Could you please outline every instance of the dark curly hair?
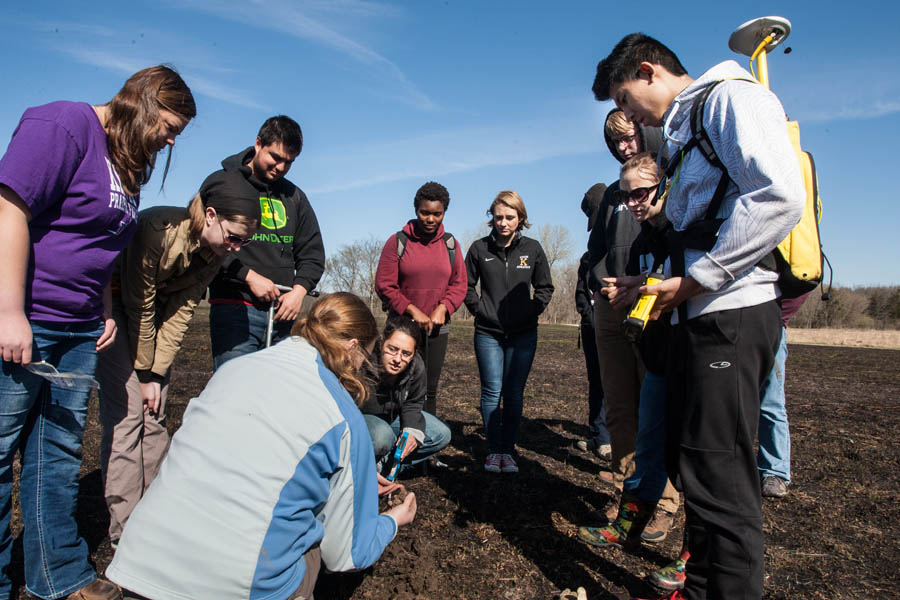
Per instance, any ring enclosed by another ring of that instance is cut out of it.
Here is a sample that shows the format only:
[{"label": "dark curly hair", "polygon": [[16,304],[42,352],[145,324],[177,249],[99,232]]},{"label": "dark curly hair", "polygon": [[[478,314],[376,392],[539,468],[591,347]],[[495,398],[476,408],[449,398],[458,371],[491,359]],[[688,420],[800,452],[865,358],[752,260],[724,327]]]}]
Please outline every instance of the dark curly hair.
[{"label": "dark curly hair", "polygon": [[609,55],[598,63],[592,90],[597,101],[605,101],[610,99],[610,88],[613,84],[617,84],[636,79],[641,63],[646,62],[662,66],[672,74],[678,76],[688,74],[675,54],[665,45],[653,38],[641,33],[633,33],[626,36],[617,44]]},{"label": "dark curly hair", "polygon": [[421,186],[417,191],[414,198],[414,207],[417,211],[422,201],[436,201],[441,203],[445,211],[448,209],[450,201],[449,193],[444,186],[436,182],[430,181]]}]

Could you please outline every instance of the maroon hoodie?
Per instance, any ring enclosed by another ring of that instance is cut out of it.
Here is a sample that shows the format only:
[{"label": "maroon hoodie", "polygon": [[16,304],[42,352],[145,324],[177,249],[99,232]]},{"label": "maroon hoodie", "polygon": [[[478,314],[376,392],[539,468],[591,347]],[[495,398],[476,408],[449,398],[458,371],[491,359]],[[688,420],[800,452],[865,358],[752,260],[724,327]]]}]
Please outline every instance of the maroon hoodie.
[{"label": "maroon hoodie", "polygon": [[429,239],[422,239],[415,226],[418,220],[412,219],[402,229],[409,238],[398,264],[396,234],[390,236],[385,244],[380,257],[375,279],[376,293],[389,303],[392,311],[402,315],[410,302],[429,316],[440,302],[447,308],[448,316],[455,312],[462,303],[467,291],[467,278],[464,260],[457,241],[454,248],[455,256],[451,270],[447,245],[443,238],[445,229],[440,225],[436,233]]}]

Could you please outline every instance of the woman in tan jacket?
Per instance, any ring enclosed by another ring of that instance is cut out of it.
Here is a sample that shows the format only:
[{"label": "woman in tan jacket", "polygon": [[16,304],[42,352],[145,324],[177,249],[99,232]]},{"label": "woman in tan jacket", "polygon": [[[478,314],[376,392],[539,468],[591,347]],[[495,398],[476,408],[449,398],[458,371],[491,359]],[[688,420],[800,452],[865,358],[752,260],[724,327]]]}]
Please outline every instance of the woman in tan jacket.
[{"label": "woman in tan jacket", "polygon": [[161,206],[141,211],[138,217],[138,230],[132,242],[119,257],[113,277],[113,312],[119,332],[114,345],[100,355],[96,372],[100,386],[100,414],[102,426],[101,459],[106,500],[110,513],[109,535],[112,545],[116,545],[130,513],[147,490],[168,450],[169,440],[165,422],[166,400],[170,369],[198,303],[229,252],[237,251],[249,242],[260,221],[259,193],[239,174],[220,172],[212,185],[193,198],[188,208]]}]

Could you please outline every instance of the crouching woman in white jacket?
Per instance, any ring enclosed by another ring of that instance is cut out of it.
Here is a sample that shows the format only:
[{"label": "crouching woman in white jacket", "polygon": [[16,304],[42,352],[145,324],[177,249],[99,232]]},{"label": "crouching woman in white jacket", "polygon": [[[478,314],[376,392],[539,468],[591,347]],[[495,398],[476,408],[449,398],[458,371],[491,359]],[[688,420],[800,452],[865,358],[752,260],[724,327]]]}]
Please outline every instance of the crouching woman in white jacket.
[{"label": "crouching woman in white jacket", "polygon": [[415,496],[408,494],[404,503],[378,515],[378,495],[394,487],[376,473],[373,448],[364,419],[357,407],[369,393],[360,370],[374,346],[379,331],[371,312],[359,298],[347,292],[324,296],[308,315],[295,324],[291,337],[270,348],[232,360],[217,371],[199,397],[192,400],[159,475],[132,514],[106,575],[133,596],[159,600],[193,598],[244,599],[255,597],[277,599],[310,598],[321,561],[331,571],[364,569],[374,563],[402,525],[412,522],[416,511]]}]

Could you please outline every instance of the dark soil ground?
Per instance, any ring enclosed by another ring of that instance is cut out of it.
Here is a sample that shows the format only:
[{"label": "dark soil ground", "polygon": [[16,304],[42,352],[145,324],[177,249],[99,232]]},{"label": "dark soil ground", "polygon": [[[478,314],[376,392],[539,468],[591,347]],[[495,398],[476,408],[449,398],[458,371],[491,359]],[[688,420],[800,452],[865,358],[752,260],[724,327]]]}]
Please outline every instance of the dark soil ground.
[{"label": "dark soil ground", "polygon": [[[614,493],[597,475],[603,467],[595,457],[571,450],[572,444],[587,434],[585,368],[574,327],[541,326],[538,351],[526,391],[519,475],[489,475],[482,471],[485,448],[478,403],[479,385],[472,343],[472,328],[454,324],[439,400],[439,414],[452,429],[453,441],[441,457],[451,468],[405,480],[406,487],[417,494],[418,512],[415,523],[403,529],[374,567],[362,573],[322,577],[316,591],[316,599],[552,599],[561,589],[585,586],[591,600],[654,593],[644,581],[649,572],[676,557],[680,546],[683,513],[666,541],[632,554],[613,549],[599,550],[577,541],[577,525],[599,523],[598,512]],[[802,346],[789,347],[787,394],[793,446],[793,483],[785,500],[764,502],[766,542],[766,599],[897,598],[900,587],[900,441],[900,351]],[[85,440],[78,522],[101,572],[112,558],[98,464],[99,425],[94,401]],[[170,395],[169,428],[174,433],[190,398],[198,394],[211,374],[206,314],[201,312],[194,321],[174,373]],[[22,585],[20,522],[16,512],[13,574],[17,588]]]}]

